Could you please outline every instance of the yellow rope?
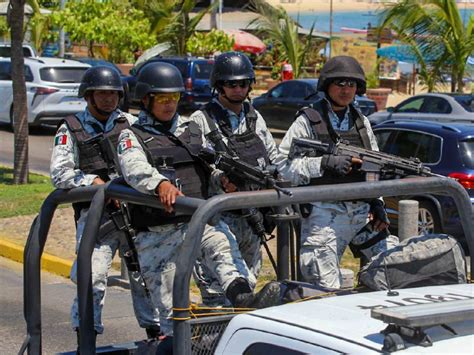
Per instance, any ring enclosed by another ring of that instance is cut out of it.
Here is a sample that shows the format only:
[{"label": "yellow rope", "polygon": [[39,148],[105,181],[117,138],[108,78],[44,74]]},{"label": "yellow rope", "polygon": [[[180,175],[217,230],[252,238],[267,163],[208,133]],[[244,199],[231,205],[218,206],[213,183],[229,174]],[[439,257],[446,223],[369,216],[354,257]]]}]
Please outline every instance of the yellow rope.
[{"label": "yellow rope", "polygon": [[[195,318],[204,317],[225,315],[246,313],[246,312],[255,310],[255,308],[246,308],[224,307],[202,307],[194,303],[189,305],[189,307],[185,308],[173,308],[173,311],[189,311],[190,315],[189,317],[171,317],[172,320],[183,321],[189,320]],[[199,313],[194,313],[203,310],[215,310],[215,312]]]}]

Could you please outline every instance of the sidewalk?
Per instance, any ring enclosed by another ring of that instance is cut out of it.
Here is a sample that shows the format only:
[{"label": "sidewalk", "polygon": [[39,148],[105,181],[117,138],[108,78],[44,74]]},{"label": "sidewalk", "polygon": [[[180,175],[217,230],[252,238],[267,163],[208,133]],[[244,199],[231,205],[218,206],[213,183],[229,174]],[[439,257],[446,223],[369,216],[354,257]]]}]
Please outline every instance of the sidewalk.
[{"label": "sidewalk", "polygon": [[[42,258],[42,269],[68,278],[75,255],[75,230],[72,207],[57,209],[54,216],[45,246],[44,252]],[[36,216],[33,215],[0,219],[0,256],[2,256],[19,262],[23,262],[23,255],[24,249],[31,225]]]}]

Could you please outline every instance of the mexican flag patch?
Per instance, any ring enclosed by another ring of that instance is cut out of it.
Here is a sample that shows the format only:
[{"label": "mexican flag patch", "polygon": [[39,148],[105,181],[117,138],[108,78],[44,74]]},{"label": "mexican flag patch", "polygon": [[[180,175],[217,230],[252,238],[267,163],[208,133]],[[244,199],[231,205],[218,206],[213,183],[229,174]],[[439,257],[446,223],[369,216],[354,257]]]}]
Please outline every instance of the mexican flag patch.
[{"label": "mexican flag patch", "polygon": [[65,134],[61,135],[59,135],[55,137],[55,146],[60,145],[65,145],[67,142],[67,135]]},{"label": "mexican flag patch", "polygon": [[123,140],[125,141],[120,142],[119,147],[119,153],[121,154],[126,150],[132,147],[132,143],[130,139]]}]

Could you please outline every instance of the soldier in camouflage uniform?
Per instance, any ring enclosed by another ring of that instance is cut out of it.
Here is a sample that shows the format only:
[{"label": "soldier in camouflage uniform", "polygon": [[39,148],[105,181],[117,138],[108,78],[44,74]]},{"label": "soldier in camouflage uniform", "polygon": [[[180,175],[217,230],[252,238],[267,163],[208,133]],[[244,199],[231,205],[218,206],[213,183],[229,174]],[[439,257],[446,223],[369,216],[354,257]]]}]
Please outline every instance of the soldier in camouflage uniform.
[{"label": "soldier in camouflage uniform", "polygon": [[[148,64],[139,74],[136,87],[136,97],[142,99],[143,109],[139,115],[139,121],[130,128],[122,131],[119,140],[118,157],[124,178],[134,188],[143,193],[156,195],[164,206],[164,210],[138,206],[132,207],[132,224],[139,232],[135,241],[143,276],[151,291],[153,301],[159,307],[161,329],[163,336],[160,345],[165,349],[170,349],[172,342],[173,323],[172,318],[172,299],[175,264],[178,249],[185,237],[188,227],[189,216],[174,215],[173,206],[177,196],[186,196],[200,198],[207,198],[210,173],[210,167],[197,157],[203,149],[204,138],[197,124],[176,113],[180,93],[184,91],[184,85],[179,70],[171,64],[159,62]],[[211,229],[215,237],[224,243],[218,253],[206,252],[213,255],[209,264],[216,272],[216,276],[223,284],[228,279],[245,279],[250,273],[240,255],[232,235],[224,223],[219,222],[213,227],[207,225],[204,232],[207,236]],[[206,249],[209,247],[205,241],[201,248]]]},{"label": "soldier in camouflage uniform", "polygon": [[[247,100],[251,85],[256,80],[252,64],[245,54],[237,52],[226,52],[216,58],[210,78],[211,86],[218,91],[218,96],[200,110],[193,113],[189,119],[197,123],[205,136],[207,147],[212,150],[225,150],[238,157],[243,161],[258,168],[265,169],[274,162],[278,154],[275,142],[262,117]],[[241,211],[223,212],[221,221],[228,225],[238,245],[241,254],[250,272],[245,279],[235,278],[230,274],[224,284],[217,279],[215,270],[208,265],[213,255],[218,255],[221,248],[226,245],[225,241],[216,238],[212,230],[203,236],[203,240],[209,247],[204,249],[195,270],[194,275],[204,300],[211,304],[224,302],[224,296],[232,304],[244,307],[254,307],[259,308],[271,305],[271,300],[277,285],[270,283],[256,295],[252,295],[262,264],[261,241],[248,222],[248,218]],[[222,171],[216,170],[213,174],[211,195],[237,191],[237,188]]]},{"label": "soldier in camouflage uniform", "polygon": [[[299,112],[296,119],[285,135],[279,147],[280,154],[278,167],[283,176],[295,185],[301,185],[331,183],[344,183],[363,180],[355,167],[362,162],[349,156],[324,155],[320,157],[288,157],[293,138],[307,138],[320,140],[326,143],[335,143],[341,139],[348,140],[352,144],[374,150],[378,150],[377,142],[368,120],[353,103],[356,94],[365,94],[366,86],[365,76],[362,68],[354,58],[346,56],[340,56],[330,59],[322,68],[317,90],[325,93],[325,97]],[[374,199],[369,201],[319,202],[301,206],[304,217],[302,221],[301,234],[300,267],[305,280],[325,287],[340,288],[342,280],[339,264],[346,247],[350,243],[367,259],[397,243],[397,238],[389,235],[387,227],[389,223],[382,199]]]},{"label": "soldier in camouflage uniform", "polygon": [[[67,189],[84,186],[103,184],[117,174],[112,160],[106,160],[103,150],[105,140],[109,139],[116,144],[120,131],[134,123],[137,118],[117,109],[120,97],[124,96],[120,75],[116,70],[102,66],[87,69],[79,88],[79,97],[84,97],[88,104],[84,111],[66,118],[60,125],[55,137],[50,169],[52,182],[56,188]],[[92,274],[94,309],[94,322],[96,333],[101,334],[104,329],[101,317],[107,283],[107,276],[115,253],[119,248],[122,255],[129,247],[123,233],[114,228],[105,228],[104,235],[100,235],[92,255]],[[146,292],[140,275],[135,272],[129,272],[134,311],[140,326],[146,329],[149,337],[156,337],[159,331],[159,319],[158,314]],[[76,236],[77,241],[76,250],[77,252],[87,217],[89,203],[73,204],[77,229]],[[72,326],[77,332],[79,328],[78,300],[76,296],[71,310]],[[110,214],[104,213],[103,226],[115,226],[110,221]],[[75,283],[77,279],[77,263],[75,262],[71,271],[71,278]],[[110,210],[116,210],[116,206],[108,206]]]}]

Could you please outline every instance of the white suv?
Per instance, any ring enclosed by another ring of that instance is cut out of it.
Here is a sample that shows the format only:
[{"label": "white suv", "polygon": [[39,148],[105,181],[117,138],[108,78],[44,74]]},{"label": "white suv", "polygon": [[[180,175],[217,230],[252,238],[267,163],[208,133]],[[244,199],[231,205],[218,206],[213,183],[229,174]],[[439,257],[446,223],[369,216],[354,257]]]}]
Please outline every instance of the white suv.
[{"label": "white suv", "polygon": [[[35,58],[25,58],[25,75],[27,95],[28,123],[32,126],[38,126],[42,124],[56,124],[63,118],[68,115],[77,113],[85,108],[86,102],[81,98],[77,97],[79,85],[83,75],[90,65],[71,60],[56,58],[37,57]],[[11,58],[0,58],[0,122],[12,124],[13,118],[13,96],[11,70]]]}]

